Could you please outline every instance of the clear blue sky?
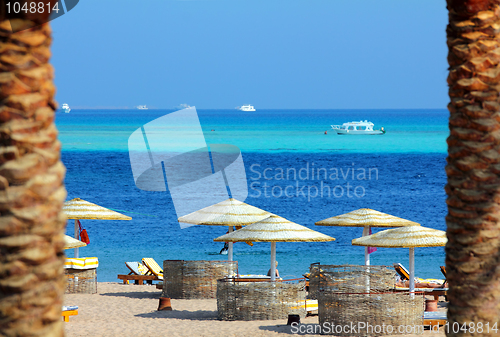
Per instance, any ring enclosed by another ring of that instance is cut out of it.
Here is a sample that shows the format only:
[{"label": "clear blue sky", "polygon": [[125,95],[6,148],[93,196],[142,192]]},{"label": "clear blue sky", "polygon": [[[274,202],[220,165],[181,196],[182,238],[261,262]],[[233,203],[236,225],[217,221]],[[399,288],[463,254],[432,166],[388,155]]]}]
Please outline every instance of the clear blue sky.
[{"label": "clear blue sky", "polygon": [[447,89],[446,5],[444,1],[428,0],[412,1],[390,0],[218,0],[181,1],[160,0],[81,0],[73,10],[51,22],[54,37],[52,62],[56,71],[57,100],[61,104],[65,102],[72,107],[131,107],[144,104],[158,108],[174,108],[183,102],[201,109],[218,108],[232,108],[245,104],[252,104],[258,108],[282,109],[445,108],[448,102]]}]

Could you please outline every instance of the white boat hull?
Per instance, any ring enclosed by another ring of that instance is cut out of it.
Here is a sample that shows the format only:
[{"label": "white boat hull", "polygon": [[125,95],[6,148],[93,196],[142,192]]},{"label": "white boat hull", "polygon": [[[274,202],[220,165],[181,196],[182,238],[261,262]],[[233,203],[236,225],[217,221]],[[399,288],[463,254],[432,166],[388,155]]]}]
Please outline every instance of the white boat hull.
[{"label": "white boat hull", "polygon": [[370,131],[358,130],[348,130],[338,129],[334,129],[335,132],[340,135],[381,135],[385,134],[385,131],[377,130]]},{"label": "white boat hull", "polygon": [[341,125],[331,125],[332,129],[339,135],[382,135],[386,132],[383,127],[380,130],[374,129],[373,130],[374,124],[366,120],[364,121],[355,122],[357,121],[344,123]]},{"label": "white boat hull", "polygon": [[243,111],[247,111],[251,112],[256,111],[255,107],[251,105],[244,105],[238,108],[240,109],[238,110]]},{"label": "white boat hull", "polygon": [[66,103],[64,103],[61,108],[61,110],[65,112],[65,113],[69,113],[71,110],[68,104]]}]

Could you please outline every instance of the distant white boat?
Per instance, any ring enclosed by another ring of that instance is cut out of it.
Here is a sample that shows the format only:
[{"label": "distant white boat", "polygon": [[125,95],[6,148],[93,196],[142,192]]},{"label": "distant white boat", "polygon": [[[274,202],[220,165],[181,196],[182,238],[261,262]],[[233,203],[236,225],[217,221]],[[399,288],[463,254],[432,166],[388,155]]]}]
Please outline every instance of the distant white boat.
[{"label": "distant white boat", "polygon": [[147,106],[145,105],[140,105],[136,107],[138,108],[136,109],[143,110],[148,110]]},{"label": "distant white boat", "polygon": [[382,135],[386,132],[382,126],[380,130],[373,130],[374,124],[365,120],[366,121],[352,122],[344,123],[341,125],[331,125],[332,129],[339,135]]},{"label": "distant white boat", "polygon": [[253,107],[255,106],[249,105],[244,105],[240,107],[239,110],[242,111],[255,111],[257,110]]},{"label": "distant white boat", "polygon": [[71,110],[68,104],[66,103],[64,103],[61,108],[65,113],[69,113]]}]

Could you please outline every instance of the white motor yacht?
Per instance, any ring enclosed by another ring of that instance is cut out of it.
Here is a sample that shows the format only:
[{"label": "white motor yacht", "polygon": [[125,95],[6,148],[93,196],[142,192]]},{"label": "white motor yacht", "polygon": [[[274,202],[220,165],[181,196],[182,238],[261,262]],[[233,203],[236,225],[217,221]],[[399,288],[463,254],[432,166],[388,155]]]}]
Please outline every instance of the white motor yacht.
[{"label": "white motor yacht", "polygon": [[364,121],[343,123],[342,125],[331,125],[332,129],[339,135],[382,135],[386,132],[382,126],[380,130],[373,130],[374,124],[366,120]]},{"label": "white motor yacht", "polygon": [[255,106],[249,105],[244,105],[240,107],[239,110],[242,111],[255,111],[257,110],[253,107]]},{"label": "white motor yacht", "polygon": [[68,104],[66,103],[64,103],[61,107],[61,108],[65,113],[69,113],[71,110]]}]

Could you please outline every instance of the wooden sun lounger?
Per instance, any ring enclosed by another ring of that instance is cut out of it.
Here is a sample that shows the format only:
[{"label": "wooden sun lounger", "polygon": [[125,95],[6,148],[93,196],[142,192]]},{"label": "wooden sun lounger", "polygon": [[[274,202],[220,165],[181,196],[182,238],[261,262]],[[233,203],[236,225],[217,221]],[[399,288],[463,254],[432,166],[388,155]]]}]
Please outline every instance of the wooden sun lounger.
[{"label": "wooden sun lounger", "polygon": [[447,317],[446,312],[424,312],[424,323],[423,321],[424,326],[431,326],[431,328],[435,327],[436,326],[445,325],[447,321]]},{"label": "wooden sun lounger", "polygon": [[63,321],[65,322],[69,322],[69,316],[79,315],[78,314],[78,310],[67,310],[62,312]]},{"label": "wooden sun lounger", "polygon": [[434,288],[431,292],[431,294],[429,294],[434,296],[434,300],[439,300],[439,296],[445,296],[447,299],[447,294],[448,288]]},{"label": "wooden sun lounger", "polygon": [[[140,274],[139,266],[134,268],[135,265],[142,265],[138,262],[125,262],[126,266],[130,271],[128,275],[119,274],[117,279],[123,280],[123,284],[127,284],[129,280],[130,281],[134,281],[135,284],[139,285],[143,285],[145,280],[147,284],[152,285],[153,281],[160,280],[156,275],[152,275],[148,270],[145,274]],[[144,265],[143,268],[147,268]]]},{"label": "wooden sun lounger", "polygon": [[78,309],[73,309],[75,310],[66,310],[62,311],[62,317],[64,322],[69,322],[69,316],[73,316],[78,315]]},{"label": "wooden sun lounger", "polygon": [[[125,264],[130,271],[128,275],[154,275],[148,270],[147,269],[147,267],[143,265],[139,262],[135,262],[125,262]],[[147,271],[142,273],[140,272],[139,267],[146,269]],[[134,264],[137,264],[136,268],[133,268]]]},{"label": "wooden sun lounger", "polygon": [[[270,277],[263,278],[249,277],[238,277],[233,279],[237,280],[239,282],[268,282],[270,281]],[[277,282],[281,281],[279,280],[281,279],[276,279]]]},{"label": "wooden sun lounger", "polygon": [[[422,292],[426,294],[426,295],[430,295],[434,296],[434,299],[437,300],[439,299],[439,296],[447,296],[447,291],[450,289],[446,288],[415,288],[415,292]],[[402,287],[396,287],[395,286],[394,291],[399,292],[408,292],[410,288]]]},{"label": "wooden sun lounger", "polygon": [[442,326],[446,324],[447,320],[445,319],[424,319],[424,321],[423,325],[425,326],[429,326],[432,328],[439,326]]},{"label": "wooden sun lounger", "polygon": [[152,284],[153,281],[157,280],[159,281],[160,279],[154,275],[118,275],[118,279],[123,280],[123,284],[127,284],[127,281],[134,281],[135,284],[142,285],[143,285],[145,280],[147,284]]},{"label": "wooden sun lounger", "polygon": [[161,280],[163,280],[163,270],[153,258],[144,258],[143,257],[142,262],[146,268],[148,268],[150,273],[154,275]]}]

